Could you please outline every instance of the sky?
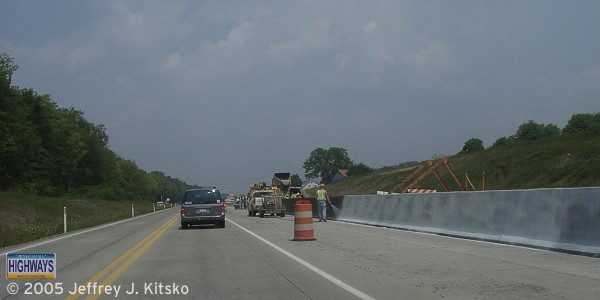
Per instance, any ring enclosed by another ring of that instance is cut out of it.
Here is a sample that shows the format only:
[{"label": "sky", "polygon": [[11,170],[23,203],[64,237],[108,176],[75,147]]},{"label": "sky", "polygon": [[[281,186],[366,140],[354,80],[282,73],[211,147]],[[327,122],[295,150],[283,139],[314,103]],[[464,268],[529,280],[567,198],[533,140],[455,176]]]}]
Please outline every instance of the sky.
[{"label": "sky", "polygon": [[520,125],[530,120],[563,128],[573,114],[600,112],[600,1],[526,0],[510,1],[333,1],[109,1],[1,0],[0,5],[0,52],[6,52],[19,67],[12,79],[12,85],[50,95],[59,107],[71,107],[84,112],[88,122],[105,125],[110,148],[121,157],[131,160],[147,172],[158,171],[191,184],[215,185],[225,192],[246,193],[249,183],[270,181],[274,172],[290,172],[304,177],[303,163],[315,148],[340,147],[346,149],[351,160],[374,168],[456,154],[470,138],[480,138],[488,148],[500,137],[514,135]]}]

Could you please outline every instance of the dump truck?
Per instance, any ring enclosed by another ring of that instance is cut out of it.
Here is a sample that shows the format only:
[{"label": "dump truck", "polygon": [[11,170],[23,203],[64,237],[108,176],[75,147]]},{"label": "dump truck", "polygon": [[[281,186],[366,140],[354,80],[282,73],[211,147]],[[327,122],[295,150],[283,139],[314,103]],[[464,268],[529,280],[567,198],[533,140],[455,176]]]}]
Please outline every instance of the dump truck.
[{"label": "dump truck", "polygon": [[278,173],[274,173],[273,175],[272,182],[272,187],[276,188],[280,194],[284,195],[288,192],[291,182],[291,173],[287,172],[282,172]]}]

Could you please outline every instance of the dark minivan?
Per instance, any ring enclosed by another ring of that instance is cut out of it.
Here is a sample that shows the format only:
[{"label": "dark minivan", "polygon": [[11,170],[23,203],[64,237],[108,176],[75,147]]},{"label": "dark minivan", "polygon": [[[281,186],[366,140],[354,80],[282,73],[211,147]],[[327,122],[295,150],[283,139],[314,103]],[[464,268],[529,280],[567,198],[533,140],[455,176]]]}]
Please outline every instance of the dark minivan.
[{"label": "dark minivan", "polygon": [[182,201],[180,210],[181,214],[181,229],[187,229],[190,225],[201,224],[214,224],[222,228],[225,228],[225,217],[226,207],[224,202],[218,189],[214,187],[208,188],[196,188],[186,190]]}]

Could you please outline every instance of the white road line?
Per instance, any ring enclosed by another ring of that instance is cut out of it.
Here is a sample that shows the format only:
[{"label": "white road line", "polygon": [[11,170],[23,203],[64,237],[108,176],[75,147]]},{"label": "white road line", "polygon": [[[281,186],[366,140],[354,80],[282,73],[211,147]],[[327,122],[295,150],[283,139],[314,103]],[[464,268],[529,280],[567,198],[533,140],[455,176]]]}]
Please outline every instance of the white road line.
[{"label": "white road line", "polygon": [[126,222],[145,217],[161,212],[163,210],[142,215],[132,218],[130,218],[103,225],[82,231],[69,234],[65,235],[45,241],[37,243],[24,247],[12,250],[8,252],[2,253],[1,252],[0,257],[4,256],[10,253],[13,253],[36,247],[57,241],[75,236],[93,231],[108,227]]},{"label": "white road line", "polygon": [[276,245],[236,223],[228,219],[228,223],[229,222],[235,225],[266,244],[297,262],[326,279],[352,294],[361,299],[375,299],[370,296],[349,285],[329,274],[321,270],[302,259],[290,253]]}]

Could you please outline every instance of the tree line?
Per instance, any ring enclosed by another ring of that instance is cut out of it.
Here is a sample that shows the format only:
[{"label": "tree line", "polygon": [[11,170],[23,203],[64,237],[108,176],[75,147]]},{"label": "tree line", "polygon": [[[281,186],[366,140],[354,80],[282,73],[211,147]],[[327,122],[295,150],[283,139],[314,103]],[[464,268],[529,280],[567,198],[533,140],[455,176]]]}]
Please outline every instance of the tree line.
[{"label": "tree line", "polygon": [[[595,134],[600,134],[600,113],[581,113],[579,114],[574,114],[562,130],[557,126],[553,124],[548,124],[538,123],[532,120],[527,121],[519,126],[515,135],[498,138],[490,148],[501,146],[509,145],[526,141],[530,141],[558,137],[562,135],[566,135],[582,133]],[[471,153],[484,150],[483,142],[478,138],[472,138],[467,140],[459,154]]]},{"label": "tree line", "polygon": [[0,191],[16,189],[47,196],[76,195],[86,197],[112,200],[141,199],[157,200],[166,197],[177,200],[188,186],[185,182],[156,171],[148,173],[138,167],[134,161],[122,158],[109,148],[107,135],[104,126],[88,122],[84,117],[84,112],[71,108],[61,108],[47,95],[41,95],[30,89],[22,89],[11,85],[11,78],[18,67],[7,53],[1,53],[0,58]]}]

